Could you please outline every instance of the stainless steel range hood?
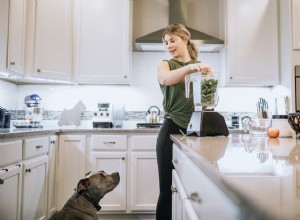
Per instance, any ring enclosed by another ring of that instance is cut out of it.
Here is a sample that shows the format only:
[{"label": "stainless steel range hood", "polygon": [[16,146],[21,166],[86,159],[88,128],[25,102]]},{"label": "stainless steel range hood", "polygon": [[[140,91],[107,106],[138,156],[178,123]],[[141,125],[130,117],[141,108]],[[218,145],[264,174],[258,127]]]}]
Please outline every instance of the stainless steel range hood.
[{"label": "stainless steel range hood", "polygon": [[[224,47],[224,41],[215,37],[202,32],[191,28],[186,25],[187,17],[187,0],[169,0],[169,24],[176,23],[180,23],[186,26],[188,30],[190,31],[191,35],[191,40],[196,43],[199,47],[200,52],[217,52]],[[135,40],[136,47],[138,51],[166,51],[162,42],[162,34],[164,29],[160,29],[160,30],[150,33],[144,36],[140,37]]]}]

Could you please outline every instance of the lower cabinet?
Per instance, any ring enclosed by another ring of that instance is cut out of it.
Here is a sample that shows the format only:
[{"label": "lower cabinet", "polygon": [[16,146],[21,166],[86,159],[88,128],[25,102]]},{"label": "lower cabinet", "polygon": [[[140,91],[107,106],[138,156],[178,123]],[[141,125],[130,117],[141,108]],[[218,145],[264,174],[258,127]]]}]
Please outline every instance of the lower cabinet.
[{"label": "lower cabinet", "polygon": [[22,215],[21,219],[46,219],[47,217],[47,176],[48,156],[46,155],[24,161],[23,172],[23,185],[22,208]]},{"label": "lower cabinet", "polygon": [[111,212],[126,212],[127,208],[126,204],[127,192],[127,163],[128,159],[127,146],[127,135],[121,135],[114,134],[110,135],[92,135],[90,139],[90,144],[88,152],[88,160],[90,163],[90,167],[91,171],[97,171],[102,170],[110,174],[114,172],[119,172],[120,176],[120,182],[118,186],[112,191],[105,195],[100,202],[102,208],[100,213]]},{"label": "lower cabinet", "polygon": [[131,196],[130,207],[132,212],[155,212],[158,198],[159,194],[159,186],[158,171],[156,153],[156,145],[157,135],[147,135],[144,134],[140,135],[131,135],[131,150],[130,157],[131,155],[130,170],[131,174],[130,195]]},{"label": "lower cabinet", "polygon": [[50,136],[50,142],[48,155],[49,157],[48,176],[48,193],[47,191],[48,199],[48,218],[55,214],[56,210],[56,174],[55,176],[56,170],[57,151],[58,145],[58,136],[56,135],[52,135],[54,136]]},{"label": "lower cabinet", "polygon": [[173,162],[175,169],[173,172],[173,183],[172,188],[173,194],[172,198],[173,204],[173,219],[180,220],[190,220],[207,219],[211,220],[228,219],[240,219],[240,209],[235,203],[210,180],[208,176],[204,173],[182,152],[180,148],[173,144]]},{"label": "lower cabinet", "polygon": [[84,178],[86,171],[86,135],[60,135],[59,138],[58,155],[56,171],[56,186],[57,206],[57,210],[61,210],[64,205],[74,192],[74,189],[77,185],[80,179]]},{"label": "lower cabinet", "polygon": [[18,220],[22,219],[20,218],[21,210],[21,203],[22,181],[22,165],[15,165],[9,168],[0,170],[0,219]]}]

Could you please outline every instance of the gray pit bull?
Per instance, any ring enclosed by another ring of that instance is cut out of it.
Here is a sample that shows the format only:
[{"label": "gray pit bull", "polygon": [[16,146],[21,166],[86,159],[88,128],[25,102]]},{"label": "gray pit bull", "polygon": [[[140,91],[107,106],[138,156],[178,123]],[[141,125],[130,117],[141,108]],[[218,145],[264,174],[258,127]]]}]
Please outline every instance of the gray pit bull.
[{"label": "gray pit bull", "polygon": [[101,207],[98,202],[103,198],[105,194],[111,191],[118,185],[120,181],[120,177],[118,172],[112,173],[111,175],[107,174],[103,171],[97,171],[88,173],[85,178],[80,180],[78,183],[74,193],[64,206],[61,211],[54,215],[50,220],[80,220],[97,220],[98,218],[96,211],[100,211]]}]

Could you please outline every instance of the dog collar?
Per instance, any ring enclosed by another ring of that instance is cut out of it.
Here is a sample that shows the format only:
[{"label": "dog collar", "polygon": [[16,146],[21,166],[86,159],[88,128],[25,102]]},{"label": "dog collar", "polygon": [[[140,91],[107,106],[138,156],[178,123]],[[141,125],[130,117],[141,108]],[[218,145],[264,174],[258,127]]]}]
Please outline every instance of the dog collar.
[{"label": "dog collar", "polygon": [[91,198],[83,191],[77,191],[78,194],[81,195],[86,199],[94,206],[97,211],[100,211],[101,207],[98,203],[97,203]]}]

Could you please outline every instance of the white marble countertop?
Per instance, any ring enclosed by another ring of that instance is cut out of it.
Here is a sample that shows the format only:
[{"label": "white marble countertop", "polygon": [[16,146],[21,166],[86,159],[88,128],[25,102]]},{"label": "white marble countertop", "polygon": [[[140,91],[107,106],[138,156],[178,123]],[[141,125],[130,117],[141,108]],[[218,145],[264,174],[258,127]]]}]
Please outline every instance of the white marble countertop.
[{"label": "white marble countertop", "polygon": [[256,212],[255,207],[264,210],[274,216],[274,219],[278,219],[287,220],[300,218],[300,142],[294,138],[269,138],[266,136],[252,136],[248,134],[231,134],[227,137],[222,136],[216,137],[185,137],[181,135],[172,135],[172,139],[193,162],[220,188],[229,196],[233,196],[233,199],[239,198],[239,203],[249,205],[250,211]]}]

